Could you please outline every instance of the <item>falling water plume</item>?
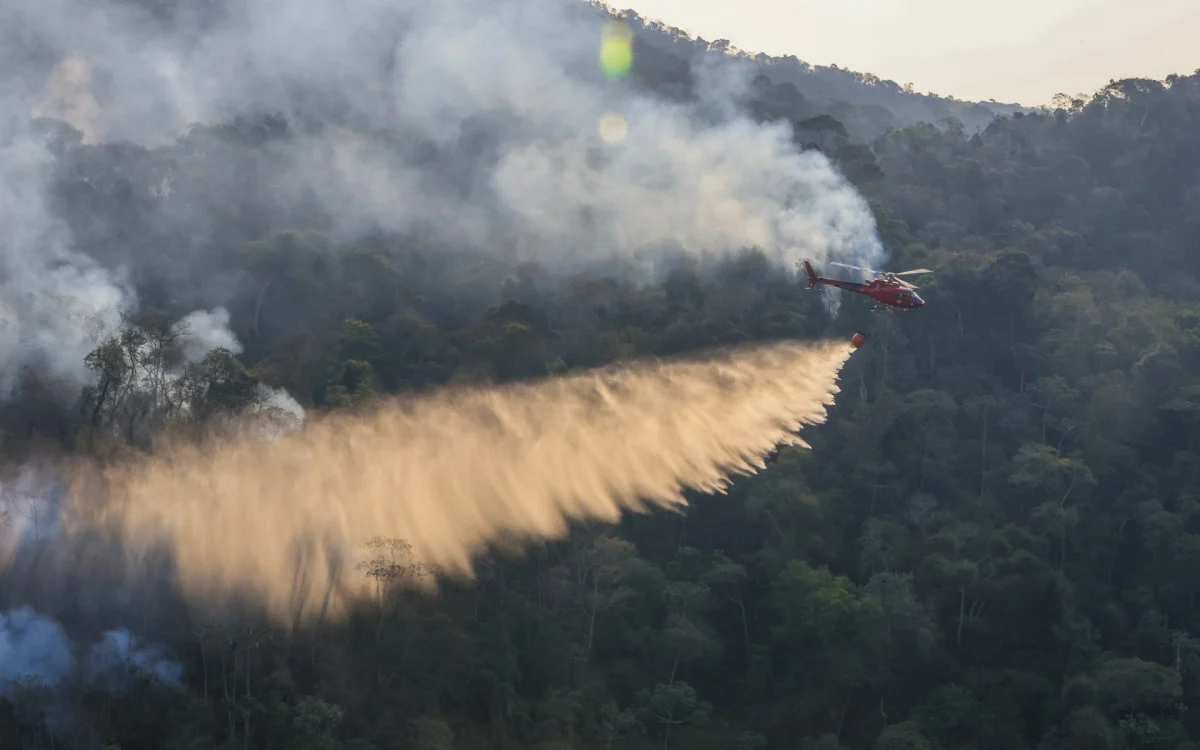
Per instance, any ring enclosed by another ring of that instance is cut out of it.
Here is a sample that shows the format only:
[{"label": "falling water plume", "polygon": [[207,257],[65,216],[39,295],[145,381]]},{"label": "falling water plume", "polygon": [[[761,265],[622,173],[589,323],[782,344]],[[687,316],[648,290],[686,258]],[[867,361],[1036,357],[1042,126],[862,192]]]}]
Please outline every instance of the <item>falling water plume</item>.
[{"label": "falling water plume", "polygon": [[120,535],[132,566],[156,548],[170,553],[182,593],[210,605],[232,595],[247,595],[280,621],[344,613],[351,599],[369,593],[367,578],[354,568],[356,550],[371,537],[402,538],[412,545],[413,557],[440,574],[470,575],[472,557],[497,542],[560,538],[572,520],[616,521],[623,511],[683,506],[683,490],[722,491],[732,475],[753,473],[779,444],[807,445],[796,434],[803,426],[823,422],[836,393],[839,371],[854,349],[847,342],[786,342],[724,351],[689,360],[637,362],[532,382],[487,388],[452,388],[419,397],[392,401],[372,412],[315,418],[305,428],[273,441],[249,437],[167,445],[152,456],[102,469],[76,470],[72,492],[78,517]]}]

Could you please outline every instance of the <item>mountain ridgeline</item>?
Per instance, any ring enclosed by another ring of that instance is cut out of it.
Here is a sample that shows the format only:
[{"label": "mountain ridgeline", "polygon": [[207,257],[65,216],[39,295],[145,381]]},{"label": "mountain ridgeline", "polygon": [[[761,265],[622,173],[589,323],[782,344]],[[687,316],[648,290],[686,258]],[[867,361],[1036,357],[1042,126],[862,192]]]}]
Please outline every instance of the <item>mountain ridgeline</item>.
[{"label": "mountain ridgeline", "polygon": [[[714,94],[711,45],[636,19],[630,76],[610,85],[594,69],[595,51],[514,5],[422,4],[337,9],[273,0],[269,20],[233,3],[78,3],[118,39],[154,39],[146,49],[85,41],[31,0],[0,9],[0,59],[29,54],[0,101],[30,106],[30,124],[7,115],[0,130],[0,356],[3,527],[0,531],[0,735],[6,748],[147,748],[690,750],[1195,750],[1200,747],[1200,101],[1200,74],[1123,81],[1034,113],[914,95],[869,77],[761,57],[729,101]],[[924,267],[922,311],[888,316],[847,294],[836,316],[793,273],[789,240],[810,234],[859,259],[878,251],[858,230],[860,210],[873,219],[888,269]],[[591,520],[542,515],[542,538],[496,539],[463,576],[429,582],[431,550],[454,535],[454,514],[474,530],[507,523],[473,498],[508,498],[546,485],[546,508],[576,494],[622,496]],[[149,531],[139,549],[78,524],[123,515],[151,530],[171,516],[177,558]],[[147,74],[141,54],[186,61],[197,73],[184,106]],[[804,445],[786,444],[717,493],[716,466],[756,463],[763,432],[784,433],[802,421]],[[372,493],[431,513],[374,516],[326,496],[372,482]],[[842,339],[861,331],[868,343],[850,357],[834,347],[817,368],[782,339]],[[293,624],[277,618],[309,584],[298,561],[320,558],[322,583]],[[621,109],[630,129],[620,148],[595,140],[596,111]],[[824,423],[799,405],[840,367],[839,391]],[[357,565],[345,565],[328,537],[375,528]],[[678,493],[687,506],[616,516],[639,493]],[[765,202],[760,176],[802,181],[804,201]],[[109,507],[87,488],[125,483],[138,503]],[[570,480],[578,448],[617,472]],[[366,594],[334,613],[335,582],[352,580]],[[565,13],[598,32],[597,6],[571,3]],[[474,419],[470,440],[421,441]],[[539,39],[561,67],[549,69],[521,39]],[[521,396],[547,384],[556,398],[541,409]],[[625,381],[591,372],[641,360]],[[682,372],[704,372],[705,388],[677,390]],[[253,416],[266,431],[220,443]],[[193,113],[198,119],[178,138],[165,126]],[[225,581],[240,596],[207,606]],[[841,235],[817,219],[852,217]],[[220,506],[197,503],[201,490],[223,493]],[[62,64],[68,40],[86,63]],[[34,31],[7,39],[17,15]],[[98,483],[68,480],[85,463]],[[771,222],[786,211],[797,231]]]},{"label": "mountain ridgeline", "polygon": [[[902,84],[870,74],[852,71],[835,65],[815,66],[791,56],[774,57],[763,54],[752,54],[735,48],[726,40],[707,41],[658,21],[644,19],[631,9],[615,14],[629,23],[637,35],[646,67],[661,66],[653,76],[676,86],[686,86],[687,72],[696,61],[735,59],[750,64],[776,88],[770,97],[776,104],[789,107],[794,115],[827,113],[835,117],[859,138],[870,139],[894,127],[909,126],[924,122],[935,123],[950,118],[958,119],[971,132],[984,128],[998,115],[1009,115],[1029,109],[1012,103],[963,101],[954,98],[915,92],[911,84]],[[598,0],[589,0],[606,13],[614,12]]]}]

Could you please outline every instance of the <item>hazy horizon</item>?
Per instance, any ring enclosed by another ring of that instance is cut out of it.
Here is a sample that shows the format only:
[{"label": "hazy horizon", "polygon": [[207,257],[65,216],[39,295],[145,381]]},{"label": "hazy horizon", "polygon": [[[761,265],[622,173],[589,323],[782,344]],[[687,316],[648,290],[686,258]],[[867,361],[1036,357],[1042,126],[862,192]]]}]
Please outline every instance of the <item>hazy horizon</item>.
[{"label": "hazy horizon", "polygon": [[657,20],[709,41],[726,39],[739,49],[776,56],[790,55],[814,65],[832,65],[912,85],[917,91],[976,101],[992,100],[1029,106],[1048,105],[1056,93],[1091,94],[1112,80],[1132,77],[1162,79],[1171,74],[1190,75],[1200,67],[1200,55],[1190,43],[1190,32],[1200,28],[1200,4],[1192,0],[1163,0],[1152,5],[1120,0],[1060,0],[1052,5],[1029,0],[990,1],[964,6],[950,0],[794,0],[748,0],[735,4],[713,0],[627,0],[613,4],[616,9],[631,9],[648,20]]}]

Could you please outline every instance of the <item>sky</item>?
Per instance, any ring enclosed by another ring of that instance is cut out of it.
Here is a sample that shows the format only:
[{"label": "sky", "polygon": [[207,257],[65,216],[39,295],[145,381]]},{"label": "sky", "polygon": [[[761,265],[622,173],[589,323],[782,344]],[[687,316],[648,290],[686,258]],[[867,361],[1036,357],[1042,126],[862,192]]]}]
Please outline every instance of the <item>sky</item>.
[{"label": "sky", "polygon": [[1200,67],[1200,47],[1194,43],[1200,28],[1200,0],[609,0],[612,8],[630,8],[646,19],[656,19],[709,41],[725,38],[745,52],[792,56],[815,65],[834,65],[904,83],[912,83],[917,91],[970,100],[990,100],[1032,106],[1049,104],[1056,93],[1091,94],[1113,79],[1136,77],[1161,79],[1172,73],[1190,75]]}]

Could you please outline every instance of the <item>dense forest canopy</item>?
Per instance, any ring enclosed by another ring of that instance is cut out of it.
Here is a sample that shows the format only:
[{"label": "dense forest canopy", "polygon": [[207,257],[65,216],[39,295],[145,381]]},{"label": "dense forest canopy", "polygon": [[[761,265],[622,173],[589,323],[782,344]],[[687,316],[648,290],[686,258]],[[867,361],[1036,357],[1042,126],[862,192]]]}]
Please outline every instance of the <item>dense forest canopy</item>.
[{"label": "dense forest canopy", "polygon": [[[43,460],[64,455],[114,463],[167,430],[188,434],[232,415],[266,411],[287,430],[314,414],[369,410],[380,398],[465,383],[507,382],[754,341],[866,334],[870,343],[848,363],[830,420],[721,496],[693,494],[686,512],[640,514],[575,528],[567,538],[481,559],[477,577],[420,595],[404,584],[425,574],[403,539],[374,539],[365,569],[378,595],[343,622],[289,632],[252,618],[216,620],[170,595],[120,600],[83,558],[50,570],[35,552],[18,556],[0,585],[0,737],[19,748],[802,748],[806,750],[1192,749],[1200,744],[1200,301],[1200,74],[1122,81],[1044,112],[1000,114],[975,133],[982,112],[875,84],[872,95],[790,61],[765,61],[736,77],[678,32],[637,22],[629,77],[608,82],[594,63],[600,32],[595,5],[501,4],[363,4],[352,9],[282,0],[253,9],[231,2],[50,4],[21,0],[0,7],[0,218],[0,373],[6,534],[31,549],[55,543],[61,489],[46,485]],[[864,299],[845,298],[836,317],[795,279],[777,212],[820,217],[823,205],[869,221],[827,238],[837,257],[936,270],[920,280],[925,309],[902,317],[868,312]],[[628,162],[593,137],[598,115],[626,106]],[[809,214],[765,191],[773,179],[814,187]],[[767,206],[736,227],[698,221],[731,202]],[[733,185],[715,199],[694,186],[713,173]],[[612,183],[558,180],[606,168]],[[687,147],[666,155],[654,128]],[[586,137],[586,148],[539,149]]]}]

